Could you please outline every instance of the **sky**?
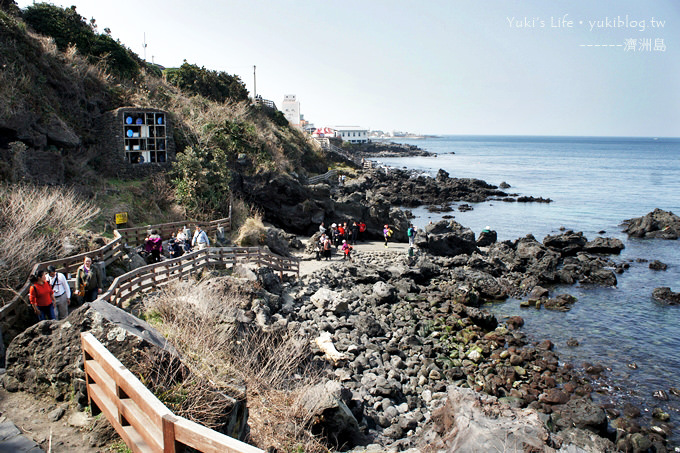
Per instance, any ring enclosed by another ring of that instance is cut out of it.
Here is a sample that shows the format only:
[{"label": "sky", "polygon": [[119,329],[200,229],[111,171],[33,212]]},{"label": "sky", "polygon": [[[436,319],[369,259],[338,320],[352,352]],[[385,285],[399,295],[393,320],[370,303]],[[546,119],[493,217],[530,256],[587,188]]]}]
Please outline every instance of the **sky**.
[{"label": "sky", "polygon": [[[680,2],[676,0],[428,0],[183,0],[71,0],[52,2],[61,6],[75,5],[82,16],[96,19],[100,32],[109,27],[113,36],[144,58],[167,67],[179,67],[183,61],[241,76],[252,96],[254,90],[253,65],[256,69],[256,93],[280,106],[285,94],[297,95],[303,116],[318,127],[349,125],[384,131],[405,131],[422,134],[680,137]],[[18,0],[22,9],[34,2]]]}]

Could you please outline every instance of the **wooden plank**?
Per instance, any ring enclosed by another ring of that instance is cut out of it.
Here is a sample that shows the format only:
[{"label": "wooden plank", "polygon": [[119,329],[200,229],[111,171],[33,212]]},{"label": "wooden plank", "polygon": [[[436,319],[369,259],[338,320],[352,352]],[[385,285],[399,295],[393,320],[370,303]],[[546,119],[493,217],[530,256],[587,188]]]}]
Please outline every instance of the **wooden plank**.
[{"label": "wooden plank", "polygon": [[92,398],[102,410],[108,420],[129,448],[136,453],[154,453],[161,450],[155,450],[151,448],[133,426],[129,425],[124,427],[119,424],[117,420],[117,409],[113,402],[107,399],[102,389],[97,384],[93,384],[88,387],[88,391]]},{"label": "wooden plank", "polygon": [[136,429],[147,444],[151,446],[154,450],[163,451],[163,434],[160,427],[153,422],[139,407],[133,399],[125,399],[120,401],[119,409],[122,416]]},{"label": "wooden plank", "polygon": [[92,378],[104,395],[116,408],[116,417],[118,421],[122,417],[137,430],[147,444],[152,446],[156,450],[162,450],[162,435],[158,426],[154,424],[151,418],[141,410],[134,400],[128,398],[124,399],[120,399],[116,392],[117,387],[114,379],[106,372],[101,364],[92,359],[85,362],[85,372]]},{"label": "wooden plank", "polygon": [[104,370],[129,397],[134,399],[142,410],[160,427],[162,414],[171,413],[169,409],[164,405],[127,369],[89,332],[85,332],[81,334],[81,341],[83,348]]},{"label": "wooden plank", "polygon": [[205,453],[264,453],[264,450],[255,447],[191,421],[181,417],[177,417],[177,421],[174,424],[175,438],[181,443],[190,447],[195,448]]}]

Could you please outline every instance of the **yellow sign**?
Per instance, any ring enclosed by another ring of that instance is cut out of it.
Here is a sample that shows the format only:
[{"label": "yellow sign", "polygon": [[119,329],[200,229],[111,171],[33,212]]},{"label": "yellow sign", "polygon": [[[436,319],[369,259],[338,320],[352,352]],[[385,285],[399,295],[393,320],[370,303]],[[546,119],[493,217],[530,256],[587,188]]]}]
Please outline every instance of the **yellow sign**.
[{"label": "yellow sign", "polygon": [[115,223],[118,224],[124,224],[128,222],[128,214],[127,212],[123,212],[121,213],[116,213],[115,216]]}]

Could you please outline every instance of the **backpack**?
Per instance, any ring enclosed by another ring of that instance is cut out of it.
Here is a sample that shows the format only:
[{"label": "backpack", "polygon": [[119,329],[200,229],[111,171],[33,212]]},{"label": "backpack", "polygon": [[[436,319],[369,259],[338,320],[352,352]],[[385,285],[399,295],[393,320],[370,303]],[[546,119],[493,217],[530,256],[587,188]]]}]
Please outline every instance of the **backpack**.
[{"label": "backpack", "polygon": [[413,228],[408,228],[407,232],[407,236],[410,237],[414,236],[413,235]]}]

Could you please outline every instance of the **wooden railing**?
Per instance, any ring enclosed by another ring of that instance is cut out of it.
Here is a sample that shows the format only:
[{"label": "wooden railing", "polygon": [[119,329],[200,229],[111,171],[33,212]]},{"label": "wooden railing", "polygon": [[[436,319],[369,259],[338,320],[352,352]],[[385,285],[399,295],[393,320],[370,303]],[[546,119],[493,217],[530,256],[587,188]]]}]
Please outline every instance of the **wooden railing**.
[{"label": "wooden railing", "polygon": [[[107,265],[119,258],[124,252],[124,243],[122,237],[116,237],[114,240],[96,250],[64,258],[38,263],[33,266],[30,274],[34,274],[38,269],[45,269],[50,265],[54,265],[57,271],[65,274],[74,273],[83,262],[84,258],[87,256],[93,257],[93,260],[105,262]],[[25,284],[17,291],[16,296],[0,309],[0,321],[15,315],[17,310],[28,295],[30,283],[27,279]]]},{"label": "wooden railing", "polygon": [[337,175],[337,171],[335,170],[331,170],[327,172],[327,173],[308,178],[307,180],[307,184],[309,185],[316,184],[322,181],[326,181],[336,177]]},{"label": "wooden railing", "polygon": [[[229,217],[208,222],[188,221],[170,223],[123,229],[114,231],[114,240],[96,250],[58,259],[38,263],[33,266],[31,274],[35,273],[38,269],[45,269],[50,265],[54,265],[57,271],[64,274],[75,273],[78,267],[82,264],[85,257],[90,256],[95,261],[103,262],[108,265],[123,255],[125,251],[125,245],[136,246],[141,244],[148,235],[148,229],[158,229],[161,237],[168,238],[182,226],[192,226],[199,225],[209,234],[216,232],[218,227],[223,227],[227,230],[231,230],[231,211]],[[17,310],[27,298],[30,286],[28,279],[23,286],[9,302],[0,308],[0,322],[16,314]]]},{"label": "wooden railing", "polygon": [[227,453],[264,453],[257,448],[174,414],[161,402],[89,332],[82,332],[81,339],[84,368],[89,401],[93,416],[102,412],[128,446],[134,452],[159,452],[172,453],[181,451],[186,446],[202,452]]},{"label": "wooden railing", "polygon": [[168,223],[141,227],[121,229],[117,230],[119,235],[123,237],[125,243],[132,246],[136,246],[142,244],[148,235],[149,229],[154,229],[158,230],[158,234],[163,238],[170,238],[173,232],[177,232],[181,228],[187,227],[193,230],[191,227],[199,226],[209,235],[215,233],[219,227],[224,227],[227,231],[231,230],[231,214],[229,217],[210,221],[185,221]]},{"label": "wooden railing", "polygon": [[266,266],[281,273],[286,272],[296,273],[299,278],[299,259],[280,257],[258,247],[215,247],[193,252],[174,259],[168,260],[138,268],[116,278],[106,292],[98,298],[120,307],[127,300],[139,294],[165,285],[174,280],[178,280],[207,266],[226,265],[233,265],[243,262],[250,262],[262,266]]}]

